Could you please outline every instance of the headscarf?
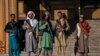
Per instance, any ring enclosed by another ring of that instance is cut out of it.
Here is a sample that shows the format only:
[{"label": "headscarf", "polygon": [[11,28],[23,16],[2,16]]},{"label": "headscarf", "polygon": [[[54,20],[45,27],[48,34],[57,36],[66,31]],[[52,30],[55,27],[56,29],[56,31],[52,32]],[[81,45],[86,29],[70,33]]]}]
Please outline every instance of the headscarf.
[{"label": "headscarf", "polygon": [[32,11],[30,11],[27,13],[27,19],[31,19],[28,17],[28,15],[32,13],[33,14],[33,18],[32,19],[36,18],[35,17],[35,13]]},{"label": "headscarf", "polygon": [[[30,11],[27,13],[27,18],[30,22],[31,26],[35,26],[34,27],[36,26],[38,22],[35,18],[35,13],[32,11]],[[29,14],[33,13],[31,14],[33,14],[33,18],[31,20],[28,16]]]},{"label": "headscarf", "polygon": [[85,17],[83,16],[85,15],[80,15],[81,18]]}]

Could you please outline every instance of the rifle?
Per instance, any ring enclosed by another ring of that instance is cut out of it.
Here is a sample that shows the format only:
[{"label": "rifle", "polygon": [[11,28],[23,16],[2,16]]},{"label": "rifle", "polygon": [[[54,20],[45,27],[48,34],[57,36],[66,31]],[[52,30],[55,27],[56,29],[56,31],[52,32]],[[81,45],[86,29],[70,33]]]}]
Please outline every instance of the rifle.
[{"label": "rifle", "polygon": [[30,20],[26,20],[26,22],[30,28],[31,30],[32,28],[32,27],[29,21]]},{"label": "rifle", "polygon": [[57,36],[58,34],[61,30],[64,34],[64,30],[62,30],[63,28],[60,22],[58,20],[57,23],[56,27],[59,26],[61,28],[57,29],[56,34]]},{"label": "rifle", "polygon": [[48,23],[47,25],[49,32],[50,30],[51,37],[53,37],[53,34],[49,23],[47,19],[46,22]]},{"label": "rifle", "polygon": [[16,31],[15,31],[13,26],[11,22],[10,25],[12,29],[13,34],[17,35],[16,34]]},{"label": "rifle", "polygon": [[[26,20],[26,22],[30,28],[29,28],[31,32],[32,30],[33,36],[34,36],[36,37],[34,37],[37,42],[39,41],[37,39],[35,34],[37,34],[33,32],[33,27],[31,25],[29,21],[30,20]],[[36,28],[37,27],[34,28],[35,30]]]}]

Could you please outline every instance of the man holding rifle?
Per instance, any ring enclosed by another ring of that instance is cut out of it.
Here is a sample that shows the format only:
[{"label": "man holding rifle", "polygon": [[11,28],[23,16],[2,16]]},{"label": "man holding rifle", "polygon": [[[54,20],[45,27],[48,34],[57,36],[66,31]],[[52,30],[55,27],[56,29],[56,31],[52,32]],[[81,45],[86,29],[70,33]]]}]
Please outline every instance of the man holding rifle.
[{"label": "man holding rifle", "polygon": [[37,48],[37,42],[38,28],[38,22],[35,18],[35,13],[33,11],[29,11],[27,15],[26,21],[25,19],[23,26],[23,29],[26,30],[25,35],[25,51],[28,52],[28,56],[30,56],[30,53],[33,52],[36,54]]},{"label": "man holding rifle", "polygon": [[89,49],[88,46],[88,39],[90,26],[89,25],[84,19],[84,17],[85,16],[81,15],[80,14],[79,21],[77,24],[77,30],[78,42],[78,51],[80,54],[80,56],[88,56]]},{"label": "man holding rifle", "polygon": [[8,22],[5,28],[5,32],[7,32],[9,36],[8,38],[9,52],[9,56],[20,56],[19,53],[19,46],[18,41],[19,37],[18,39],[19,35],[19,31],[18,24],[15,20],[15,14],[11,14],[10,16],[11,20],[12,21]]}]

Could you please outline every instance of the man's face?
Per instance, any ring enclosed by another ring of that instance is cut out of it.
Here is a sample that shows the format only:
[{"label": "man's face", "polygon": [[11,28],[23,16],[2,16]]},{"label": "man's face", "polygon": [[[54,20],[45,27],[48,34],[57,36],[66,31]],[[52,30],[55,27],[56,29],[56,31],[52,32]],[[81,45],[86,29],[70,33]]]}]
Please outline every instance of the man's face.
[{"label": "man's face", "polygon": [[83,18],[81,16],[79,20],[81,21],[79,22],[83,22]]},{"label": "man's face", "polygon": [[61,24],[64,24],[65,20],[64,22],[64,18],[61,18],[60,20]]},{"label": "man's face", "polygon": [[49,12],[46,11],[45,14],[47,17],[49,14]]},{"label": "man's face", "polygon": [[57,15],[59,20],[62,16],[62,15],[63,14],[59,13]]},{"label": "man's face", "polygon": [[15,20],[15,15],[11,15],[11,20]]},{"label": "man's face", "polygon": [[31,20],[33,17],[33,13],[29,13],[31,14],[28,14],[28,16]]}]

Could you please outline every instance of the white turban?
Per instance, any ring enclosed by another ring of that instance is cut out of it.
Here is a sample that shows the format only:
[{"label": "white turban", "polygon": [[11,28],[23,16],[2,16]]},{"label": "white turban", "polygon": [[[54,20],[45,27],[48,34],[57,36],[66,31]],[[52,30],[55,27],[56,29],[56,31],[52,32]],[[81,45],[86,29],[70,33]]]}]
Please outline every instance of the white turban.
[{"label": "white turban", "polygon": [[[33,11],[29,11],[27,14],[27,18],[30,22],[31,26],[35,26],[34,27],[36,26],[38,22],[34,17],[35,17],[35,13]],[[28,16],[29,14],[33,14],[33,18],[31,20]]]},{"label": "white turban", "polygon": [[36,18],[35,17],[35,13],[32,11],[30,11],[27,13],[27,19],[31,19],[28,17],[29,14],[33,14],[33,18],[32,19]]}]

